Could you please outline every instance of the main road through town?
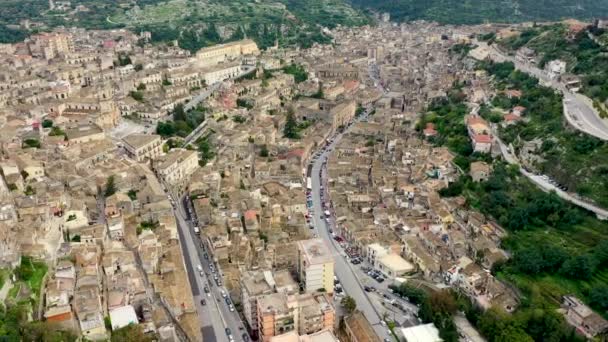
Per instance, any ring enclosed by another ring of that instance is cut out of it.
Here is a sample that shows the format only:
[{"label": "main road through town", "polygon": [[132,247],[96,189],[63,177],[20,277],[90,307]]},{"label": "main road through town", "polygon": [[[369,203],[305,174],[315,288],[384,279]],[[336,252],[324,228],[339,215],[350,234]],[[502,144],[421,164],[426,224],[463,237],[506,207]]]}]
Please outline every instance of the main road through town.
[{"label": "main road through town", "polygon": [[[326,174],[323,164],[326,159],[332,150],[342,137],[342,133],[334,136],[333,141],[316,159],[313,164],[311,172],[312,184],[312,192],[313,212],[312,219],[317,233],[320,238],[324,239],[331,251],[335,262],[334,270],[336,275],[340,281],[346,294],[354,299],[357,305],[357,309],[361,311],[370,322],[378,336],[383,339],[391,339],[390,333],[385,325],[381,324],[381,317],[371,302],[357,277],[352,265],[346,261],[342,254],[341,250],[333,239],[328,229],[328,223],[322,218],[323,210],[321,195],[328,188],[324,185]],[[368,111],[361,117],[365,117],[369,111]],[[323,194],[324,198],[327,199],[327,195]]]},{"label": "main road through town", "polygon": [[[208,250],[202,242],[198,234],[194,233],[193,217],[189,215],[187,207],[189,199],[185,196],[180,196],[173,193],[171,197],[174,204],[174,213],[177,223],[181,247],[192,293],[199,316],[204,341],[217,341],[230,342],[225,328],[229,328],[233,339],[237,341],[243,341],[241,335],[245,332],[243,323],[236,311],[230,311],[222,295],[229,292],[222,286],[217,286],[213,278],[211,267],[213,263],[213,256],[209,254],[204,257]],[[217,271],[218,278],[222,279],[221,272]],[[203,272],[199,272],[199,266],[203,268]],[[204,306],[202,300],[206,301]]]}]

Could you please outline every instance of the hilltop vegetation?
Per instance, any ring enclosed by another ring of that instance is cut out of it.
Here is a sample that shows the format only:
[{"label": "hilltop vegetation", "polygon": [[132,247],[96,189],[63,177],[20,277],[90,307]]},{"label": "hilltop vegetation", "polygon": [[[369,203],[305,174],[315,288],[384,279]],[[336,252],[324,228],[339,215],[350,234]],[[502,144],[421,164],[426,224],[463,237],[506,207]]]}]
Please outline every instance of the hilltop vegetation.
[{"label": "hilltop vegetation", "polygon": [[608,32],[591,28],[584,30],[573,36],[569,35],[567,26],[560,24],[537,27],[524,30],[521,35],[502,40],[498,43],[503,47],[513,51],[523,47],[532,48],[539,56],[538,63],[541,68],[551,60],[559,59],[567,62],[567,71],[582,76],[582,92],[597,101],[604,102],[608,100]]},{"label": "hilltop vegetation", "polygon": [[608,0],[580,0],[575,2],[568,0],[537,1],[533,0],[508,0],[504,1],[484,0],[471,0],[467,1],[455,0],[349,0],[355,5],[381,12],[387,12],[391,14],[391,19],[397,21],[407,21],[421,19],[452,24],[477,24],[485,21],[496,22],[549,21],[557,20],[565,18],[589,18],[608,15]]},{"label": "hilltop vegetation", "polygon": [[151,31],[153,41],[170,41],[177,40],[180,47],[193,51],[209,45],[240,39],[246,37],[254,39],[262,48],[272,46],[277,42],[282,45],[308,47],[315,43],[328,43],[331,39],[323,32],[322,27],[332,28],[338,25],[352,26],[365,24],[370,21],[360,10],[356,10],[342,0],[266,0],[262,1],[240,0],[139,0],[135,2],[123,0],[102,1],[98,0],[74,0],[70,9],[62,11],[49,11],[47,1],[37,0],[25,0],[27,5],[15,0],[0,1],[0,42],[13,42],[21,40],[29,32],[5,25],[18,25],[22,19],[26,19],[43,24],[47,29],[59,26],[77,26],[92,29],[107,29],[125,27],[137,32],[144,30]]},{"label": "hilltop vegetation", "polygon": [[[608,223],[598,220],[591,214],[566,202],[553,193],[546,193],[537,188],[513,166],[487,156],[471,154],[472,150],[464,145],[468,142],[468,134],[462,123],[467,112],[464,104],[466,97],[457,84],[449,93],[448,98],[431,104],[422,119],[422,123],[435,122],[439,136],[430,140],[435,144],[446,146],[456,155],[455,162],[459,160],[469,161],[482,159],[492,164],[492,173],[488,180],[476,183],[466,174],[439,193],[444,197],[465,196],[468,204],[494,220],[509,231],[509,236],[500,244],[513,256],[506,263],[493,265],[492,274],[516,287],[521,295],[521,303],[513,315],[506,315],[495,309],[482,312],[465,308],[464,312],[472,323],[492,342],[503,341],[582,341],[555,311],[565,294],[574,294],[584,300],[602,315],[608,315],[608,299],[603,295],[608,288],[608,241],[605,237],[608,232]],[[553,102],[560,100],[550,89],[539,86],[535,80],[514,70],[511,63],[480,65],[487,71],[500,78],[500,82],[516,84],[532,94],[528,97],[530,112],[551,116],[560,114]]]}]

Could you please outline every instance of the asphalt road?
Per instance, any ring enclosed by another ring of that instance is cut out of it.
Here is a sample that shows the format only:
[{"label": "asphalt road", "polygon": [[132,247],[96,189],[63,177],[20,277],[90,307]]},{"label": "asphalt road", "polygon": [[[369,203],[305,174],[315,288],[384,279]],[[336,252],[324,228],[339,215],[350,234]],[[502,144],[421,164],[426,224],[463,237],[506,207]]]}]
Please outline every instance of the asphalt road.
[{"label": "asphalt road", "polygon": [[[210,266],[213,262],[213,258],[210,254],[207,259],[203,257],[207,248],[203,248],[198,234],[194,233],[193,226],[187,213],[184,197],[179,201],[175,201],[174,214],[177,220],[180,243],[189,280],[195,303],[199,314],[204,341],[218,341],[229,342],[225,329],[229,328],[235,341],[243,341],[241,335],[245,332],[243,324],[236,310],[231,313],[222,295],[222,291],[228,293],[225,288],[216,285]],[[205,272],[201,275],[198,269],[199,264]],[[205,287],[209,288],[209,294],[204,291]],[[202,299],[206,301],[205,305],[200,304]],[[218,271],[218,275],[221,281],[221,276]],[[178,198],[174,194],[173,198]]]},{"label": "asphalt road", "polygon": [[[334,271],[341,283],[345,293],[356,301],[358,310],[362,311],[365,316],[372,325],[377,335],[383,339],[388,338],[392,339],[388,328],[380,323],[381,319],[380,315],[368,297],[357,277],[354,267],[345,258],[339,247],[329,232],[328,225],[325,220],[320,217],[324,212],[321,199],[321,195],[323,192],[323,198],[327,199],[327,188],[325,184],[327,177],[323,163],[341,138],[343,134],[337,134],[334,139],[333,143],[328,146],[313,163],[311,174],[312,184],[312,192],[313,211],[312,220],[315,228],[316,234],[326,242],[334,257],[335,266]],[[323,183],[323,191],[320,189]],[[334,222],[333,216],[330,222]]]},{"label": "asphalt road", "polygon": [[537,175],[527,171],[521,167],[518,158],[510,152],[503,142],[498,137],[494,131],[494,139],[499,145],[503,156],[508,163],[518,165],[519,167],[520,173],[528,178],[542,190],[547,192],[554,191],[561,198],[573,204],[595,213],[598,218],[604,220],[608,218],[608,210],[595,205],[583,199],[577,195],[561,190],[541,175]]},{"label": "asphalt road", "polygon": [[[608,140],[608,124],[600,118],[594,109],[590,100],[579,94],[573,93],[566,88],[565,85],[558,81],[550,78],[546,72],[529,63],[523,63],[517,60],[512,56],[507,55],[493,46],[492,45],[490,56],[493,60],[501,62],[506,61],[513,62],[516,68],[537,78],[547,85],[561,92],[564,96],[564,113],[569,123],[578,130],[596,137],[603,140]],[[478,46],[486,43],[478,42]]]}]

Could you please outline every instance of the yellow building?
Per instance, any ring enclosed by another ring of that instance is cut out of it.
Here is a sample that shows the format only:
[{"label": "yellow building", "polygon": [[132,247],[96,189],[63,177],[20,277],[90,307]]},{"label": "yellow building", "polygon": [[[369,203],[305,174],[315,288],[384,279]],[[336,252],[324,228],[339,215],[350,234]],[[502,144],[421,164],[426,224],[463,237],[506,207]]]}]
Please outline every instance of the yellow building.
[{"label": "yellow building", "polygon": [[322,289],[327,293],[333,293],[334,261],[330,251],[322,239],[311,239],[298,241],[298,272],[300,279],[304,284],[305,291],[309,293]]}]

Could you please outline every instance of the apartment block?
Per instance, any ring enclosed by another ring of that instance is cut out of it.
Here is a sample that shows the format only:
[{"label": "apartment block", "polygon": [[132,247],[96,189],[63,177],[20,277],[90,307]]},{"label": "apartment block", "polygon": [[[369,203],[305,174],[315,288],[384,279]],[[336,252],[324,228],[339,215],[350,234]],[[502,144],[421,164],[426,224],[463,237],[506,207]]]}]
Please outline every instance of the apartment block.
[{"label": "apartment block", "polygon": [[333,292],[334,261],[329,249],[321,238],[298,241],[298,273],[300,281],[304,283],[304,288],[307,293],[315,292],[321,289],[330,294]]},{"label": "apartment block", "polygon": [[153,159],[160,156],[162,153],[162,141],[160,135],[138,134],[132,134],[123,138],[124,147],[129,157],[139,162],[143,162],[147,159]]},{"label": "apartment block", "polygon": [[154,160],[153,168],[160,177],[165,181],[170,184],[176,185],[186,180],[188,176],[194,172],[198,166],[198,157],[196,151],[183,149],[172,149],[169,153]]}]

